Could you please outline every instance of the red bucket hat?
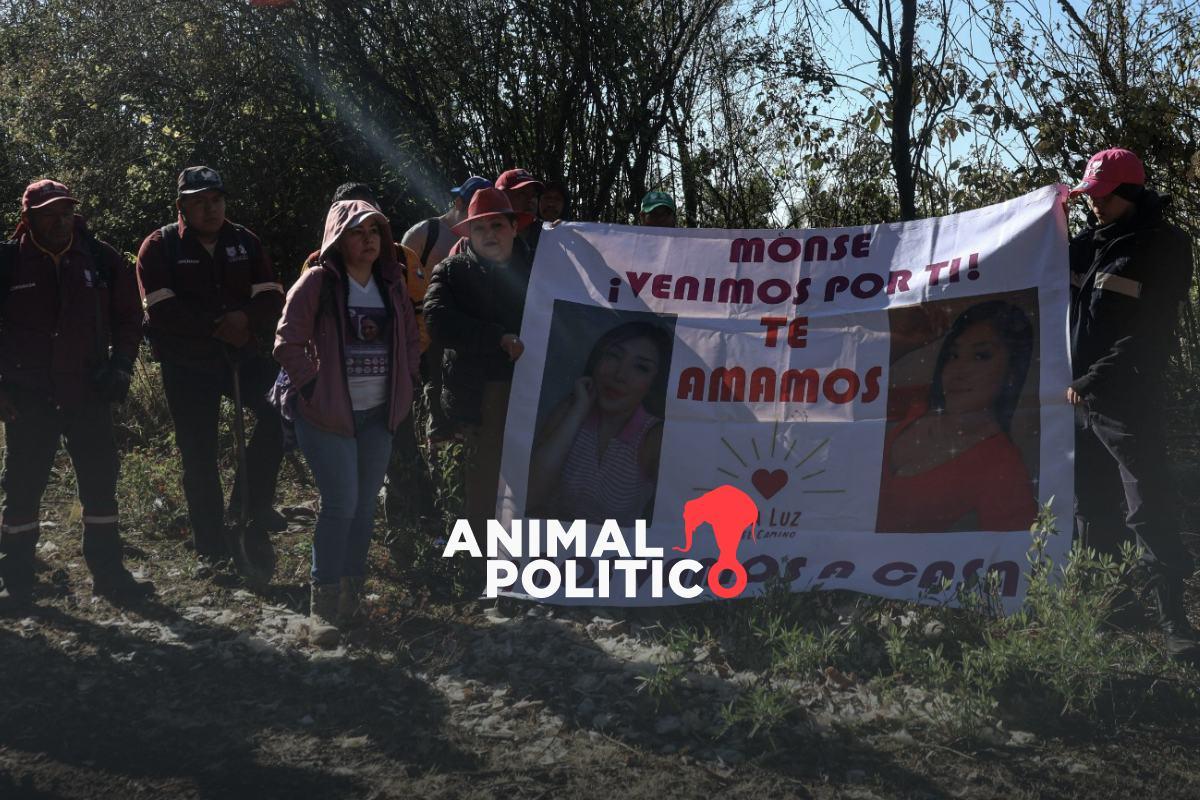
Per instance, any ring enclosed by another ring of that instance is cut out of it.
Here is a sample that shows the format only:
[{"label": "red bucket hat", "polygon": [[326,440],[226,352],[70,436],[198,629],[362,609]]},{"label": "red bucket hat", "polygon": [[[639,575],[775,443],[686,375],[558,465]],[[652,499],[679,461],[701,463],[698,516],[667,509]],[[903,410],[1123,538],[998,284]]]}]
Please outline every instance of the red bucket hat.
[{"label": "red bucket hat", "polygon": [[67,186],[61,183],[47,179],[32,182],[24,192],[22,200],[22,212],[41,208],[55,202],[66,201],[76,204],[80,201],[72,197]]},{"label": "red bucket hat", "polygon": [[489,188],[476,191],[469,205],[467,217],[452,228],[452,232],[459,236],[468,236],[471,222],[490,217],[503,215],[516,219],[518,229],[522,229],[534,221],[535,217],[529,212],[514,212],[507,196],[499,188]]},{"label": "red bucket hat", "polygon": [[1130,150],[1119,148],[1112,148],[1097,153],[1090,158],[1085,169],[1084,176],[1080,183],[1071,189],[1070,198],[1085,194],[1098,198],[1110,195],[1120,184],[1132,184],[1141,186],[1145,184],[1145,170],[1140,158]]}]

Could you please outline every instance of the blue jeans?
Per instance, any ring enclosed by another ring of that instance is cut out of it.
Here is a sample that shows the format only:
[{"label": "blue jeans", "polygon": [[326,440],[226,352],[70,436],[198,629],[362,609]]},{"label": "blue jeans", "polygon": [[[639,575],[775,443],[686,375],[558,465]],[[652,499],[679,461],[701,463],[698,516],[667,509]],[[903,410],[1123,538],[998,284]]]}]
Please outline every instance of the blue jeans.
[{"label": "blue jeans", "polygon": [[312,471],[321,496],[321,506],[317,521],[312,551],[312,581],[321,584],[336,583],[343,577],[364,577],[377,500],[391,455],[392,435],[387,429],[387,406],[382,405],[369,410],[354,412],[355,436],[351,438],[323,431],[297,415],[295,428],[298,443]]}]

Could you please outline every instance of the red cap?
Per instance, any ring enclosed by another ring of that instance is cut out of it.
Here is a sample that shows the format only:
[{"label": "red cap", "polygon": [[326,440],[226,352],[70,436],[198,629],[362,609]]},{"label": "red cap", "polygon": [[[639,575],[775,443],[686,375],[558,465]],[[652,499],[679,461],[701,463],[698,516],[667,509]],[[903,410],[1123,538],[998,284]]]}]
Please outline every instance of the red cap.
[{"label": "red cap", "polygon": [[475,220],[502,215],[515,217],[518,229],[523,228],[532,222],[535,218],[533,214],[525,212],[515,212],[504,192],[497,188],[489,188],[476,191],[469,205],[467,217],[452,228],[453,233],[459,236],[468,236],[470,225]]},{"label": "red cap", "polygon": [[1136,154],[1126,149],[1114,148],[1096,153],[1089,159],[1081,182],[1070,190],[1070,196],[1075,197],[1081,194],[1086,194],[1097,198],[1106,196],[1122,184],[1145,185],[1145,172],[1143,164]]},{"label": "red cap", "polygon": [[503,172],[497,179],[495,183],[495,188],[503,190],[514,190],[529,185],[534,185],[540,189],[542,188],[543,184],[535,179],[527,170],[521,169],[514,169]]},{"label": "red cap", "polygon": [[25,190],[22,200],[22,212],[26,212],[32,209],[38,209],[58,201],[68,201],[78,205],[77,200],[70,195],[70,191],[64,184],[48,179],[32,182]]}]

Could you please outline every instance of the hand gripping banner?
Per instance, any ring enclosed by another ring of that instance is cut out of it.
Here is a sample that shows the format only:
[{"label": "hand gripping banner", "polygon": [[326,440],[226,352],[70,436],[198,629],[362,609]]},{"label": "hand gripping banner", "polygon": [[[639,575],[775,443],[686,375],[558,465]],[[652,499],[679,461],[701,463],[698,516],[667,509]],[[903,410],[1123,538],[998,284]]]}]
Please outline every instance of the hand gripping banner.
[{"label": "hand gripping banner", "polygon": [[[701,566],[680,579],[698,594],[684,598],[644,571],[631,578],[632,594],[549,591],[548,602],[647,605],[756,594],[770,581],[782,581],[793,590],[846,589],[907,600],[946,601],[945,585],[992,574],[1007,607],[1020,603],[1037,506],[1051,500],[1059,521],[1072,518],[1072,415],[1062,396],[1070,379],[1066,327],[1069,293],[1066,226],[1059,187],[1047,187],[1008,202],[943,218],[859,228],[780,231],[689,230],[569,223],[542,232],[520,334],[527,348],[517,365],[508,408],[497,519],[504,524],[534,520],[584,521],[591,542],[607,523],[631,532],[645,520],[644,543],[662,549],[660,571],[686,558]],[[576,587],[608,586],[596,558],[565,559],[557,555]],[[1069,534],[1051,538],[1048,555],[1061,560],[1069,546]]]}]

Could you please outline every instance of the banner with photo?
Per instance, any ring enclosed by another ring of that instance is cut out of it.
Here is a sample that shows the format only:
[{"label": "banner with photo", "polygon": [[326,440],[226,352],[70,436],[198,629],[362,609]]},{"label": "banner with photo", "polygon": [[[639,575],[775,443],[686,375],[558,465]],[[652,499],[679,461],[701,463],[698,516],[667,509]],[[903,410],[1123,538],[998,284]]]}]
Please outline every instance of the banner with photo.
[{"label": "banner with photo", "polygon": [[[845,589],[908,600],[947,601],[946,585],[992,574],[1009,608],[1023,596],[1031,527],[1039,506],[1050,501],[1060,527],[1069,530],[1072,496],[1072,416],[1063,396],[1070,379],[1066,326],[1069,286],[1062,187],[1047,187],[1008,202],[943,218],[857,228],[780,231],[693,230],[568,223],[542,231],[520,335],[527,348],[516,366],[505,433],[498,520],[588,520],[588,529],[610,519],[630,528],[645,519],[647,544],[664,548],[665,560],[688,557],[710,567],[721,555],[716,521],[704,517],[699,498],[731,485],[753,500],[736,555],[747,577],[746,596],[777,580],[794,590]],[[676,596],[652,597],[647,587],[629,606],[684,602]],[[1049,555],[1060,560],[1069,548],[1070,535],[1051,537]],[[549,602],[603,604],[604,599],[573,600],[559,592]],[[582,583],[593,578],[586,563],[578,566]]]}]

